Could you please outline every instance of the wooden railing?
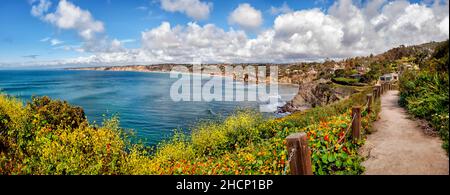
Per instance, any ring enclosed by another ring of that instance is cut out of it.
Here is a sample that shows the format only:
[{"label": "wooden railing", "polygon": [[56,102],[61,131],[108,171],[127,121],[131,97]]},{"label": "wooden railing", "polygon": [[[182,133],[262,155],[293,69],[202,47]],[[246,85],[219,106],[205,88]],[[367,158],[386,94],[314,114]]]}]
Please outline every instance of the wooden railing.
[{"label": "wooden railing", "polygon": [[[304,132],[300,132],[289,135],[286,139],[286,145],[288,153],[288,162],[290,169],[290,175],[312,175],[311,149],[308,144],[307,134]],[[367,94],[367,100],[365,106],[356,106],[352,107],[352,118],[350,124],[347,125],[348,127],[344,135],[338,142],[338,143],[342,141],[347,135],[351,128],[351,134],[352,140],[356,142],[361,139],[361,113],[363,112],[362,108],[367,109],[369,115],[373,110],[373,106],[375,101],[379,99],[383,94],[392,89],[392,84],[389,82],[383,82],[385,83],[378,84],[374,86],[372,94]]]}]

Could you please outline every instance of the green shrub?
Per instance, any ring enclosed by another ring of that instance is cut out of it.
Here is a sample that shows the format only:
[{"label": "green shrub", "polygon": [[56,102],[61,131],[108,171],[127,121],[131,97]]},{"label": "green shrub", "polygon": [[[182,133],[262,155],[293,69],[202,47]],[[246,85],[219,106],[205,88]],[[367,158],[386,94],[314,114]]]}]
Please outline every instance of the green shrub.
[{"label": "green shrub", "polygon": [[347,85],[354,85],[358,83],[359,81],[359,79],[348,78],[340,77],[336,77],[338,78],[333,78],[332,81],[338,84]]},{"label": "green shrub", "polygon": [[0,95],[0,115],[1,121],[0,126],[2,149],[0,153],[0,174],[7,174],[111,174],[126,174],[123,163],[126,162],[127,148],[128,143],[117,119],[113,118],[104,122],[103,126],[93,127],[88,124],[81,108],[71,106],[65,102],[55,101],[48,98],[33,98],[33,102],[24,107],[21,102],[13,98]]},{"label": "green shrub", "polygon": [[444,142],[443,144],[443,148],[447,150],[448,153],[449,147],[449,114],[448,112],[446,113],[434,114],[432,118],[432,124],[433,126],[439,133]]},{"label": "green shrub", "polygon": [[381,73],[380,66],[382,65],[376,64],[375,63],[371,65],[371,69],[365,74],[363,74],[360,80],[360,82],[367,83],[372,83],[378,80],[378,78],[382,75]]},{"label": "green shrub", "polygon": [[[0,96],[1,138],[7,145],[0,154],[0,174],[39,174],[50,175],[55,174],[86,175],[99,174],[286,174],[286,162],[288,154],[285,148],[284,140],[289,134],[300,131],[314,131],[319,127],[323,129],[311,143],[314,149],[320,143],[328,147],[322,138],[327,135],[334,140],[349,122],[348,111],[355,104],[365,105],[365,95],[372,88],[364,88],[361,92],[353,95],[349,98],[324,107],[319,107],[279,119],[266,118],[256,111],[242,110],[228,117],[224,121],[203,123],[193,130],[191,135],[176,132],[173,138],[163,142],[151,150],[139,144],[131,144],[127,136],[119,126],[119,121],[115,118],[105,121],[102,126],[92,126],[86,121],[82,109],[68,105],[66,102],[56,101],[46,98],[38,98],[24,107],[19,101]],[[358,174],[362,172],[361,160],[355,151],[360,145],[347,142],[333,152],[313,154],[320,160],[314,160],[314,174]],[[334,158],[343,164],[337,167],[330,163]],[[61,118],[55,114],[60,114],[68,118]],[[369,126],[370,120],[362,124]],[[323,156],[327,157],[326,163]]]},{"label": "green shrub", "polygon": [[0,152],[4,152],[8,150],[10,146],[8,145],[10,144],[8,138],[7,134],[9,130],[7,125],[10,120],[9,116],[4,113],[4,110],[3,112],[1,107],[0,110]]},{"label": "green shrub", "polygon": [[[28,142],[27,138],[31,136],[31,132],[26,129],[28,125],[28,114],[24,108],[22,102],[14,98],[4,95],[0,94],[0,142],[1,140],[0,149],[0,156],[3,158],[9,155],[23,155],[23,148],[26,144]],[[7,165],[4,160],[0,164],[0,170]],[[15,159],[12,159],[8,165],[13,165]]]},{"label": "green shrub", "polygon": [[82,108],[73,106],[64,101],[52,100],[48,97],[44,96],[45,97],[33,97],[31,102],[27,104],[27,108],[29,109],[31,114],[33,115],[32,119],[32,123],[38,126],[47,127],[53,129],[61,128],[66,129],[66,128],[75,129],[83,123],[87,121],[84,112]]},{"label": "green shrub", "polygon": [[218,155],[225,151],[234,149],[239,146],[243,146],[247,145],[251,142],[256,141],[261,138],[260,136],[267,133],[259,126],[265,123],[263,116],[258,112],[246,110],[248,111],[239,111],[235,114],[227,118],[222,122],[217,123],[213,122],[209,122],[201,124],[195,129],[192,132],[192,142],[193,146],[200,154],[209,155]]},{"label": "green shrub", "polygon": [[449,93],[448,59],[448,41],[443,43],[437,48],[432,57],[426,61],[421,65],[422,69],[416,71],[410,70],[406,71],[401,75],[399,84],[400,94],[399,104],[404,107],[413,115],[417,117],[423,118],[430,122],[436,131],[438,131],[444,142],[443,147],[448,151],[448,133]]}]

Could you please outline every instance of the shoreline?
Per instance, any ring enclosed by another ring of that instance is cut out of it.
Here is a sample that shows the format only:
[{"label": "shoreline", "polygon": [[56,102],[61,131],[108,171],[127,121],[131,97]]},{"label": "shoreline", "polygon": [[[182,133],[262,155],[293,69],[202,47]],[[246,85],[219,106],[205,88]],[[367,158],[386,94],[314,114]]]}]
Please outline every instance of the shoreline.
[{"label": "shoreline", "polygon": [[[65,68],[61,70],[69,70],[74,71],[72,70],[79,71],[102,71],[121,72],[132,72],[149,73],[153,73],[170,74],[170,71],[160,71],[140,70],[105,70],[93,68]],[[196,75],[200,76],[204,76],[217,77],[229,78],[232,76],[214,74],[210,75],[212,74],[194,73],[190,72],[189,73],[183,72],[178,72],[176,73],[187,74]],[[295,86],[298,87],[301,85],[289,82],[276,82],[276,84],[289,85]],[[233,81],[245,82],[245,81],[241,80],[233,79]],[[260,84],[257,82],[251,81],[247,81],[249,83],[253,83]],[[259,82],[262,83],[266,83],[267,85],[267,82]],[[114,67],[118,67],[116,66],[111,66]],[[102,68],[106,68],[104,67],[99,67]]]},{"label": "shoreline", "polygon": [[[107,70],[85,69],[79,69],[67,68],[69,69],[64,69],[62,70],[77,71],[101,71],[122,72],[126,72],[147,73],[165,74],[169,74],[172,72],[162,71],[152,71],[144,70],[146,71],[134,70]],[[281,109],[294,99],[297,94],[298,96],[298,91],[296,94],[292,94],[292,98],[289,100],[285,100],[281,102],[282,106],[277,106],[276,111],[271,112],[275,117],[280,118],[287,116],[293,113],[294,112],[284,111]],[[216,74],[211,75],[199,73],[195,73],[189,72],[190,73],[182,72],[176,72],[186,75],[204,76],[206,75],[209,77],[213,77],[230,78],[230,76],[222,75],[214,75]],[[301,85],[291,83],[281,82],[276,82],[277,85],[293,87],[293,88],[297,88]],[[261,83],[252,82],[248,81],[249,82],[245,83],[245,81],[233,79],[232,78],[230,79],[234,82],[238,82],[243,84],[251,84],[260,85]],[[266,84],[270,85],[270,83],[265,82],[262,84]],[[269,104],[262,104],[259,106],[264,105],[271,105]],[[308,110],[306,109],[302,109],[301,111]],[[278,96],[280,96],[279,93]]]}]

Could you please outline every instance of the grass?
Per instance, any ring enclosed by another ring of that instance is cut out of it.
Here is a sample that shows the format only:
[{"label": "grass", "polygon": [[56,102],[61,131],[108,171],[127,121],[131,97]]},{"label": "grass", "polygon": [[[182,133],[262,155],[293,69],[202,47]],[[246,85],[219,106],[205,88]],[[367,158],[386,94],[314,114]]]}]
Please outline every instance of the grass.
[{"label": "grass", "polygon": [[345,85],[354,85],[358,84],[360,79],[347,78],[343,77],[336,77],[338,78],[333,78],[332,81],[338,84]]}]

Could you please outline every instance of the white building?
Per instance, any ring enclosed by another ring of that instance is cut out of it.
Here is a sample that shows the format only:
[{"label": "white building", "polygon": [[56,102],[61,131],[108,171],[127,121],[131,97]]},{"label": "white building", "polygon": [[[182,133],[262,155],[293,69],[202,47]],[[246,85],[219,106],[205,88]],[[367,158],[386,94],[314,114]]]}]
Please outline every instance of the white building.
[{"label": "white building", "polygon": [[396,73],[388,73],[390,74],[385,74],[380,77],[380,81],[394,81],[398,80],[398,74]]}]

